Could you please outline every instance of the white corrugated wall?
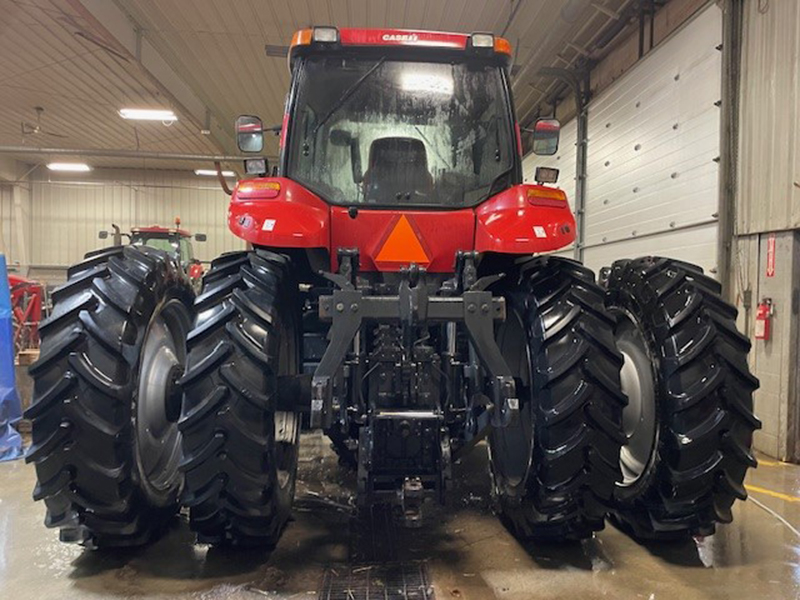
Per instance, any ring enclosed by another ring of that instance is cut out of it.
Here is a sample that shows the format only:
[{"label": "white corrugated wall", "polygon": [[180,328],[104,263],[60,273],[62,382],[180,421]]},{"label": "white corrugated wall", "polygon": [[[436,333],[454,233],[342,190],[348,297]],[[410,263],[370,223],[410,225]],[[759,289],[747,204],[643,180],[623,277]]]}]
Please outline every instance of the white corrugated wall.
[{"label": "white corrugated wall", "polygon": [[[595,271],[619,258],[650,254],[670,256],[699,264],[712,273],[716,272],[718,168],[720,125],[721,65],[720,43],[722,31],[721,10],[712,4],[647,56],[633,69],[589,103],[588,154],[584,262]],[[572,159],[559,166],[568,193],[574,191],[574,146],[571,150]],[[553,165],[553,159],[528,158],[523,164],[529,177],[536,165]],[[573,121],[565,126],[565,132],[571,132],[575,125]]]},{"label": "white corrugated wall", "polygon": [[771,0],[767,2],[745,2],[744,11],[740,119],[739,207],[737,213],[737,233],[746,234],[800,228],[800,130],[797,123],[800,118],[800,2],[796,0]]},{"label": "white corrugated wall", "polygon": [[11,184],[0,184],[0,253],[6,255],[7,260],[13,260],[13,237],[14,232],[13,221],[13,188]]},{"label": "white corrugated wall", "polygon": [[31,241],[31,264],[37,266],[65,266],[77,262],[86,252],[111,244],[110,240],[98,240],[98,231],[111,229],[111,224],[116,223],[125,231],[134,226],[162,225],[170,227],[179,216],[182,227],[194,233],[207,233],[208,241],[204,243],[194,242],[195,252],[200,260],[210,260],[225,251],[243,248],[244,244],[229,232],[227,225],[228,197],[213,178],[200,178],[191,173],[151,170],[147,171],[97,169],[88,177],[49,176],[46,180],[35,180],[32,186],[31,213],[34,235]]}]

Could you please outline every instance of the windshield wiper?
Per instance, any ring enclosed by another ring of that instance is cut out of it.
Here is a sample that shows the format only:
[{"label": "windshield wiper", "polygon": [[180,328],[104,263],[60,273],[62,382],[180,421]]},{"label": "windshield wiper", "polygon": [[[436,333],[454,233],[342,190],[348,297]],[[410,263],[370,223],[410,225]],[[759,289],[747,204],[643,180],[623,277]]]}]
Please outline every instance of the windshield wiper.
[{"label": "windshield wiper", "polygon": [[[315,138],[318,131],[330,118],[334,114],[342,107],[349,98],[385,61],[386,57],[381,57],[377,62],[352,85],[344,92],[314,128],[310,136]],[[307,135],[306,140],[309,139]]]}]

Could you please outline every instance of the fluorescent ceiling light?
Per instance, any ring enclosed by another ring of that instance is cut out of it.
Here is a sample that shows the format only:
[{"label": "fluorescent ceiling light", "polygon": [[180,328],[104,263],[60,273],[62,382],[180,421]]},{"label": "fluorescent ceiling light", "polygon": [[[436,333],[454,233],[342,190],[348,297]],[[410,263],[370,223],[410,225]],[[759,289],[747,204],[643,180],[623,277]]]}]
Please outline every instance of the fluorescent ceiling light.
[{"label": "fluorescent ceiling light", "polygon": [[[217,176],[217,171],[212,169],[195,169],[194,174],[201,176]],[[231,178],[235,177],[235,173],[230,170],[222,170],[222,176]]]},{"label": "fluorescent ceiling light", "polygon": [[119,110],[119,114],[122,118],[132,120],[174,121],[178,121],[178,118],[172,110],[166,109],[146,109],[124,108]]},{"label": "fluorescent ceiling light", "polygon": [[86,172],[91,171],[91,167],[85,163],[52,162],[52,163],[47,164],[48,169],[54,171],[77,172]]}]

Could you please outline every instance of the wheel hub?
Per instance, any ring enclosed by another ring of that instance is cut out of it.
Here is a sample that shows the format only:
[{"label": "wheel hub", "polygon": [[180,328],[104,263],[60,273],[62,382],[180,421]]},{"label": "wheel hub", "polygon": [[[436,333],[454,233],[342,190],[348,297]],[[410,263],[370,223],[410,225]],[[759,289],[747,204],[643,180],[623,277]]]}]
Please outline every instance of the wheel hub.
[{"label": "wheel hub", "polygon": [[181,484],[181,475],[178,469],[182,457],[180,433],[176,424],[180,415],[182,398],[179,380],[183,373],[186,355],[185,341],[189,325],[188,313],[183,303],[177,300],[172,300],[158,307],[152,317],[143,341],[140,360],[138,392],[134,409],[135,419],[136,460],[143,488],[153,502],[157,504],[172,502]]},{"label": "wheel hub", "polygon": [[621,387],[628,399],[628,404],[623,411],[623,429],[627,442],[620,450],[620,464],[623,477],[622,486],[634,485],[646,471],[656,446],[657,436],[657,412],[654,379],[651,360],[644,340],[636,325],[628,316],[620,318],[621,322],[617,329],[617,346],[624,360],[621,372]]}]

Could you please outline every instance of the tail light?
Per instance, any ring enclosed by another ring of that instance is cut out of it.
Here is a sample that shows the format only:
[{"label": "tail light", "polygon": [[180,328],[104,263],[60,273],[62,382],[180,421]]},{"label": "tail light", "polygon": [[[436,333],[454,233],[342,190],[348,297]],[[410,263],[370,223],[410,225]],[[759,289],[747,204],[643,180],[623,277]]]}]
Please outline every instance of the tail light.
[{"label": "tail light", "polygon": [[235,194],[236,198],[241,200],[272,199],[278,197],[281,189],[280,183],[276,181],[244,180],[237,187]]}]

